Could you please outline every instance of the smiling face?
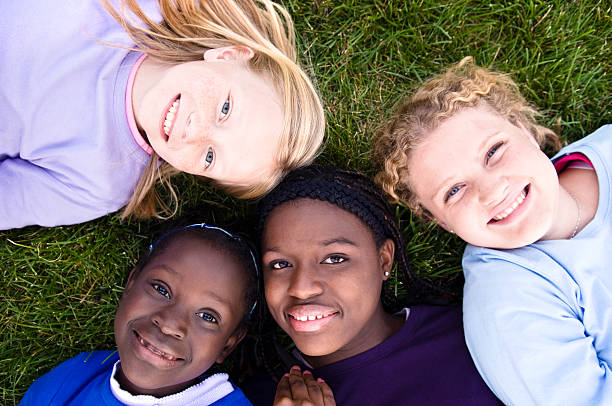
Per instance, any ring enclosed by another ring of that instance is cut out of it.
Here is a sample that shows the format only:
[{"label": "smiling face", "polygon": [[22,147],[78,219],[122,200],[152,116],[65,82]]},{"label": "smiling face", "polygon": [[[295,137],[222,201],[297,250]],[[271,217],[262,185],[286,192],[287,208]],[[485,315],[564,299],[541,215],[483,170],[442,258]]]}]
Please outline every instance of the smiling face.
[{"label": "smiling face", "polygon": [[140,271],[132,273],[121,299],[114,322],[115,337],[121,362],[118,379],[122,387],[134,394],[150,394],[159,397],[178,392],[193,384],[198,376],[207,370],[216,362],[222,362],[244,335],[244,330],[236,328],[245,313],[244,292],[246,285],[244,271],[238,262],[206,240],[189,236],[176,237],[162,253],[154,257]]},{"label": "smiling face", "polygon": [[[262,258],[266,300],[272,316],[280,326],[293,340],[300,351],[308,356],[313,365],[321,365],[358,354],[378,344],[389,335],[389,316],[384,312],[380,298],[384,272],[390,270],[393,262],[393,243],[387,239],[378,250],[372,234],[368,227],[355,215],[329,203],[310,199],[300,199],[282,204],[271,212],[266,222],[262,239]],[[312,357],[320,357],[315,363]]]},{"label": "smiling face", "polygon": [[438,223],[448,230],[454,231],[459,237],[474,245],[503,249],[520,247],[546,238],[552,231],[559,204],[559,184],[556,172],[550,161],[540,149],[532,136],[522,127],[515,126],[507,120],[483,107],[464,109],[447,120],[426,136],[424,142],[412,151],[409,166],[412,187],[422,206],[427,209]]},{"label": "smiling face", "polygon": [[179,170],[217,180],[221,183],[243,185],[252,184],[276,169],[276,159],[283,123],[282,99],[276,94],[271,80],[250,70],[247,63],[253,52],[230,47],[206,51],[204,60],[184,63],[168,67],[147,89],[135,105],[135,115],[137,123],[144,131],[151,146],[160,157]]}]

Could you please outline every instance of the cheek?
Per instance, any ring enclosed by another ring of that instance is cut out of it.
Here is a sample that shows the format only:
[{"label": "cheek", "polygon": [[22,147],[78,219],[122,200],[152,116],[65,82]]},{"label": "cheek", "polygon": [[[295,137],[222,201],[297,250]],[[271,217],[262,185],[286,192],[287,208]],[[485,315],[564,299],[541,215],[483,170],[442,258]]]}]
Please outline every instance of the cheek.
[{"label": "cheek", "polygon": [[275,308],[278,307],[284,295],[283,292],[286,292],[286,286],[279,277],[272,277],[264,276],[264,291],[266,302],[271,313],[275,314]]}]

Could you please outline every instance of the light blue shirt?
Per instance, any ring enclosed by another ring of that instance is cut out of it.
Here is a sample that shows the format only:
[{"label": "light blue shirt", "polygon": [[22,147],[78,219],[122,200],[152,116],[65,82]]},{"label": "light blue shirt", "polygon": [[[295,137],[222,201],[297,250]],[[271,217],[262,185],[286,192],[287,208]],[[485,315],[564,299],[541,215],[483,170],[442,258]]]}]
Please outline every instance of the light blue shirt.
[{"label": "light blue shirt", "polygon": [[463,265],[466,282],[464,290],[464,326],[467,344],[478,369],[487,383],[500,399],[511,405],[612,405],[612,220],[611,215],[612,125],[608,125],[563,149],[557,156],[577,151],[588,157],[595,169],[599,184],[599,199],[597,211],[592,221],[571,240],[552,240],[538,242],[525,247],[509,250],[488,249],[469,245],[464,252]]}]

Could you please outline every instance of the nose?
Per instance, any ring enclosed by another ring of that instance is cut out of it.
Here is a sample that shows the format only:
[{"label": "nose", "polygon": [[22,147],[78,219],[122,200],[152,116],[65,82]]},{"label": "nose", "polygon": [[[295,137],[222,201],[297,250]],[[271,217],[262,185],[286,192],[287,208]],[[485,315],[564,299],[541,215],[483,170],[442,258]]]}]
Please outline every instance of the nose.
[{"label": "nose", "polygon": [[211,127],[207,124],[205,119],[202,113],[195,111],[188,116],[186,123],[184,141],[188,143],[197,144],[205,144],[209,139],[211,135]]},{"label": "nose", "polygon": [[290,282],[287,291],[290,296],[300,299],[308,299],[320,295],[323,291],[323,284],[317,271],[315,266],[304,265],[306,266],[296,266],[290,276]]},{"label": "nose", "polygon": [[483,176],[478,180],[478,185],[479,199],[480,203],[486,206],[493,207],[503,201],[507,195],[510,185],[508,179],[504,176],[494,176],[489,175]]},{"label": "nose", "polygon": [[163,334],[168,335],[180,340],[185,338],[187,330],[187,317],[174,306],[168,306],[159,310],[152,315],[151,320],[162,332]]}]

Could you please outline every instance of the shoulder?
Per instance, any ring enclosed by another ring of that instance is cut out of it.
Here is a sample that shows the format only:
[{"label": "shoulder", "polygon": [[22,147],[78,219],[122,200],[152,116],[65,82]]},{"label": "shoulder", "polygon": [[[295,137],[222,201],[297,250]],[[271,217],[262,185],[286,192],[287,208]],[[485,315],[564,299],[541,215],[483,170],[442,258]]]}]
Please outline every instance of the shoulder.
[{"label": "shoulder", "polygon": [[594,166],[596,170],[600,164],[609,165],[609,163],[612,159],[612,124],[608,124],[599,128],[590,134],[568,145],[560,150],[552,159],[553,162],[565,155],[572,153],[580,152],[587,156]]},{"label": "shoulder", "polygon": [[238,406],[252,406],[252,404],[246,397],[239,387],[234,386],[234,390],[229,394],[213,403],[211,406],[231,406],[229,405]]},{"label": "shoulder", "polygon": [[113,365],[118,358],[117,354],[110,351],[97,351],[95,352],[85,352],[65,361],[38,379],[31,385],[23,399],[21,404],[26,405],[30,404],[35,405],[48,404],[57,400],[57,396],[69,396],[77,391],[102,373],[112,370]]}]

